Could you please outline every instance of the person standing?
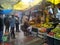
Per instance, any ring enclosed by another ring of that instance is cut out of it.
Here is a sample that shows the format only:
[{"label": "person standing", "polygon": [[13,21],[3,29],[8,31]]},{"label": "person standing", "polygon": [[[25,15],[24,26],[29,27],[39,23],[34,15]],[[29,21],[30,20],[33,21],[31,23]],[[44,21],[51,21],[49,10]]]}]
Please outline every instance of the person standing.
[{"label": "person standing", "polygon": [[11,33],[11,37],[14,38],[15,38],[14,28],[15,26],[15,19],[13,14],[12,17],[10,21]]},{"label": "person standing", "polygon": [[24,33],[24,35],[28,35],[28,31],[27,28],[29,27],[28,18],[27,16],[24,16],[22,20],[23,26],[21,28]]},{"label": "person standing", "polygon": [[10,24],[9,19],[8,17],[5,17],[4,22],[6,27],[5,32],[9,32],[9,28]]},{"label": "person standing", "polygon": [[0,45],[2,43],[2,39],[3,33],[3,22],[2,15],[0,15]]},{"label": "person standing", "polygon": [[20,18],[16,17],[16,23],[15,21],[16,25],[16,32],[20,32],[19,29],[19,19]]}]

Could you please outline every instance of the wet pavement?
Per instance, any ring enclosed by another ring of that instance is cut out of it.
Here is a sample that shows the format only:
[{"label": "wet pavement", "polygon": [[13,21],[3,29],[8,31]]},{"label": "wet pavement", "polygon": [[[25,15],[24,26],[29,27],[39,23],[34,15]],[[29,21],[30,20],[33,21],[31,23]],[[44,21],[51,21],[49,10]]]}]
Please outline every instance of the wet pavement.
[{"label": "wet pavement", "polygon": [[21,32],[17,33],[19,32],[15,33],[16,35],[16,39],[10,39],[8,43],[6,41],[6,44],[3,43],[3,45],[41,45],[41,44],[43,40],[42,38],[31,36],[24,36],[24,34],[21,30]]},{"label": "wet pavement", "polygon": [[10,38],[11,39],[7,42],[1,44],[3,45],[42,45],[42,43],[44,40],[44,39],[34,36],[28,36],[30,35],[26,36],[25,36],[23,32],[20,30],[20,32],[15,32],[16,38],[17,39],[12,39]]}]

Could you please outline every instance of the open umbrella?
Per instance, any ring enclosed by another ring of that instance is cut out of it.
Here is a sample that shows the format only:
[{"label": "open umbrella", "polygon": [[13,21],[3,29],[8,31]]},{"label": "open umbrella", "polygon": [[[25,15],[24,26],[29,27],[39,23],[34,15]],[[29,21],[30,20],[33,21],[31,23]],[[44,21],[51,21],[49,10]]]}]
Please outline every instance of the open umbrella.
[{"label": "open umbrella", "polygon": [[30,8],[42,2],[42,0],[23,0],[13,6],[13,10],[25,10]]},{"label": "open umbrella", "polygon": [[0,10],[3,9],[3,8],[0,4]]},{"label": "open umbrella", "polygon": [[5,9],[12,9],[13,5],[14,5],[20,2],[22,0],[0,0],[0,5]]},{"label": "open umbrella", "polygon": [[8,10],[7,8],[5,11],[4,9],[2,13],[4,14],[8,14],[12,12],[12,10],[10,9]]},{"label": "open umbrella", "polygon": [[56,5],[56,4],[60,3],[60,0],[46,0],[48,1]]},{"label": "open umbrella", "polygon": [[17,4],[15,3],[22,1],[20,0],[0,0],[0,4],[7,3],[7,2],[12,5]]},{"label": "open umbrella", "polygon": [[0,14],[9,14],[13,11],[10,9],[8,10],[7,8],[6,10],[2,10],[1,9]]}]

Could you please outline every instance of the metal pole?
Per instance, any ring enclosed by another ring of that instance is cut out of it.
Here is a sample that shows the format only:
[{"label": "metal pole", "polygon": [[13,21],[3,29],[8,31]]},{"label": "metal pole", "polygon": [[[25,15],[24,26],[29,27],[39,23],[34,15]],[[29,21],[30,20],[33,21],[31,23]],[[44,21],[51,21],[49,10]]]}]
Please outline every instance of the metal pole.
[{"label": "metal pole", "polygon": [[[28,20],[30,19],[31,13],[31,9],[30,7],[29,15],[29,19]],[[29,5],[31,8],[31,4],[32,0],[29,1]]]},{"label": "metal pole", "polygon": [[[56,17],[55,14],[56,16],[55,11],[55,5],[52,5],[54,6],[53,11],[54,18],[56,18]],[[55,4],[55,0],[53,0],[54,4]]]}]

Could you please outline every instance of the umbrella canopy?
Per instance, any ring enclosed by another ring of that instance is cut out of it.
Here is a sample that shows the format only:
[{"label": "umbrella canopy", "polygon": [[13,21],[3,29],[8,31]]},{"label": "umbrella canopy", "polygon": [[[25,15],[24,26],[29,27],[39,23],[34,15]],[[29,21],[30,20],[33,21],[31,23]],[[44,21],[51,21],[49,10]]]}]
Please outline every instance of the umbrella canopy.
[{"label": "umbrella canopy", "polygon": [[12,5],[16,4],[18,2],[22,0],[0,0],[0,4],[7,3],[11,4]]},{"label": "umbrella canopy", "polygon": [[1,0],[0,2],[1,6],[5,9],[9,9],[18,10],[23,10],[28,9],[42,2],[42,0]]},{"label": "umbrella canopy", "polygon": [[7,9],[5,10],[3,10],[3,14],[8,14],[13,11],[10,9],[9,10]]},{"label": "umbrella canopy", "polygon": [[10,9],[11,10],[6,9],[7,10],[2,10],[1,9],[0,14],[8,14],[13,11]]},{"label": "umbrella canopy", "polygon": [[22,0],[0,0],[0,5],[5,9],[12,9],[13,5],[15,5],[17,3],[21,1]]},{"label": "umbrella canopy", "polygon": [[28,9],[42,2],[42,0],[31,0],[33,1],[29,0],[22,0],[22,1],[13,6],[13,10],[23,10]]},{"label": "umbrella canopy", "polygon": [[56,5],[56,4],[60,3],[60,0],[46,0],[48,1]]},{"label": "umbrella canopy", "polygon": [[[0,5],[5,9],[12,9],[12,5],[7,2]],[[8,4],[8,5],[7,6],[7,4]]]},{"label": "umbrella canopy", "polygon": [[18,3],[17,4],[13,6],[13,10],[23,10],[27,8],[29,6],[24,3],[20,2]]},{"label": "umbrella canopy", "polygon": [[56,7],[60,8],[60,3],[56,5],[58,6]]}]

